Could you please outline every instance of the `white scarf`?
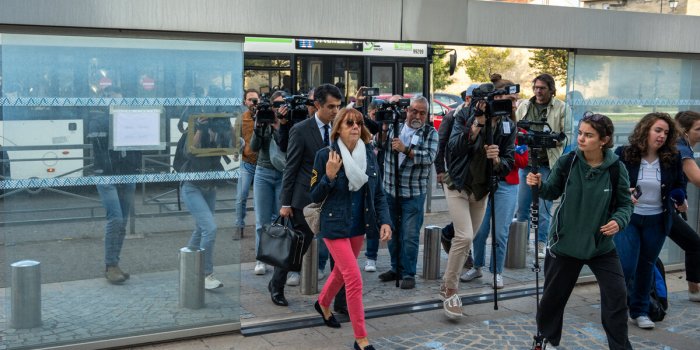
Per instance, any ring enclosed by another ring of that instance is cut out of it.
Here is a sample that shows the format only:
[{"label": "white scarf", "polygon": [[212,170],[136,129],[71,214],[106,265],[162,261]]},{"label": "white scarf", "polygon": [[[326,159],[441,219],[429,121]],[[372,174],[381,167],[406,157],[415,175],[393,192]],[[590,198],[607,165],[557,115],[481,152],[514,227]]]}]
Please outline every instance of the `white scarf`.
[{"label": "white scarf", "polygon": [[348,186],[350,191],[357,191],[368,181],[368,177],[366,174],[367,164],[365,143],[361,140],[359,140],[351,154],[346,145],[342,141],[341,139],[338,139],[338,145],[340,150],[344,168],[349,183]]}]

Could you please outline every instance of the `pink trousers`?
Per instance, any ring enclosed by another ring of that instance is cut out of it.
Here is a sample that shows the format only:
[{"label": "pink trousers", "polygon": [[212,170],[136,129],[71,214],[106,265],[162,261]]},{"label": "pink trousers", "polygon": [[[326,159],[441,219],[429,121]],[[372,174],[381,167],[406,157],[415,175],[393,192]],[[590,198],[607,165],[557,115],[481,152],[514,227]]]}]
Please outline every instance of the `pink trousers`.
[{"label": "pink trousers", "polygon": [[357,262],[357,258],[363,244],[364,234],[350,238],[334,239],[323,239],[335,262],[334,268],[328,278],[319,296],[319,304],[325,308],[330,307],[332,301],[344,284],[346,291],[346,297],[349,315],[350,320],[353,328],[355,338],[362,338],[367,336],[365,325],[365,316],[362,296],[363,282],[359,267]]}]

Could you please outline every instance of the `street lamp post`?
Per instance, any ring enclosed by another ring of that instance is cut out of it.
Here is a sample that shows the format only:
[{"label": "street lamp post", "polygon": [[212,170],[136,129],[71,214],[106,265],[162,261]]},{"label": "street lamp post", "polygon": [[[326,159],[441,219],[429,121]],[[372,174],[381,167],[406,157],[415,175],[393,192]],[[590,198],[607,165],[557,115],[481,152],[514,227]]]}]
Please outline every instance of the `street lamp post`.
[{"label": "street lamp post", "polygon": [[678,7],[679,1],[677,0],[669,0],[669,7],[671,8],[671,12],[675,12],[677,7]]}]

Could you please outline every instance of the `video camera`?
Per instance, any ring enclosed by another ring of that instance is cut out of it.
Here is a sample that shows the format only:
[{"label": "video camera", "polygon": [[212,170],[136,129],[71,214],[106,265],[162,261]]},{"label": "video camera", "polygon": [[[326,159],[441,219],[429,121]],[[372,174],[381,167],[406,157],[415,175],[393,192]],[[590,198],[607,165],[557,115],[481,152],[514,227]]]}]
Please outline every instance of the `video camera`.
[{"label": "video camera", "polygon": [[269,97],[264,95],[259,99],[251,99],[254,106],[254,114],[253,118],[255,119],[256,123],[265,124],[270,124],[274,123],[275,117],[275,113],[272,109],[273,106],[270,102]]},{"label": "video camera", "polygon": [[389,102],[384,100],[378,99],[374,100],[378,107],[375,113],[375,118],[376,122],[381,123],[392,123],[396,118],[399,122],[405,120],[405,116],[404,111],[410,104],[410,99],[406,98],[404,99],[400,99],[395,102]]},{"label": "video camera", "polygon": [[288,112],[286,115],[279,117],[281,118],[290,120],[294,123],[299,122],[305,120],[308,116],[308,111],[306,107],[314,105],[314,101],[308,98],[308,95],[298,95],[286,96],[283,101],[277,101],[273,102],[273,108],[279,108],[283,106],[287,106]]},{"label": "video camera", "polygon": [[[509,85],[501,89],[495,89],[494,85],[490,83],[484,83],[472,91],[472,107],[479,101],[486,101],[487,105],[486,109],[483,113],[487,118],[490,117],[511,116],[513,105],[511,100],[507,99],[496,100],[494,97],[500,95],[515,94],[520,92],[520,84]],[[476,116],[480,116],[482,113],[478,108],[476,111]]]},{"label": "video camera", "polygon": [[204,134],[208,135],[210,130],[214,134],[212,139],[206,138],[201,142],[206,143],[206,147],[211,147],[226,148],[230,147],[231,141],[231,130],[232,126],[230,118],[228,115],[214,115],[200,118],[196,118],[194,122],[195,130],[199,130]]},{"label": "video camera", "polygon": [[[532,148],[545,149],[557,147],[557,144],[565,140],[567,136],[562,132],[559,133],[551,131],[551,128],[546,121],[532,121],[522,120],[517,123],[517,127],[526,130],[527,133],[518,132],[517,139],[519,145],[527,145]],[[539,131],[537,130],[532,130],[532,125],[539,125],[547,128],[548,130]]]}]

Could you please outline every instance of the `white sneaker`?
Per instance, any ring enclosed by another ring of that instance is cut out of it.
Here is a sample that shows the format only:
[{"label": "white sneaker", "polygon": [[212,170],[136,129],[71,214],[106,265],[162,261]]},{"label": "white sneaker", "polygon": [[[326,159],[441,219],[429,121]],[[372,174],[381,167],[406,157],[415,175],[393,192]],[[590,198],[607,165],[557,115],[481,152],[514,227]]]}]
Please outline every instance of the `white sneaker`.
[{"label": "white sneaker", "polygon": [[323,280],[326,276],[325,271],[322,269],[318,269],[318,281],[319,281]]},{"label": "white sneaker", "polygon": [[369,272],[375,272],[377,271],[376,264],[376,260],[368,259],[366,262],[364,269],[364,271]]},{"label": "white sneaker", "polygon": [[468,282],[474,280],[474,279],[482,277],[482,274],[480,268],[472,268],[460,276],[460,281],[463,282]]},{"label": "white sneaker", "polygon": [[503,279],[501,274],[496,274],[496,289],[503,289],[504,287]]},{"label": "white sneaker", "polygon": [[697,292],[693,293],[689,291],[688,293],[688,297],[689,301],[696,302],[700,302],[700,292]]},{"label": "white sneaker", "polygon": [[655,323],[648,318],[650,317],[646,316],[643,315],[631,320],[633,321],[632,322],[642,329],[652,329],[655,327]]},{"label": "white sneaker", "polygon": [[446,316],[451,319],[456,319],[462,317],[462,303],[461,299],[458,294],[455,293],[443,302],[443,308]]},{"label": "white sneaker", "polygon": [[546,246],[545,242],[538,242],[537,245],[538,247],[538,251],[537,255],[538,259],[544,259],[546,254]]},{"label": "white sneaker", "polygon": [[266,265],[263,263],[259,261],[256,261],[256,265],[255,266],[254,271],[256,275],[264,275],[266,272]]},{"label": "white sneaker", "polygon": [[298,272],[289,272],[288,275],[286,282],[286,285],[291,286],[298,286],[300,283],[300,273]]},{"label": "white sneaker", "polygon": [[212,290],[217,288],[224,287],[223,286],[222,282],[215,278],[213,274],[211,274],[205,277],[205,289],[208,290]]}]

